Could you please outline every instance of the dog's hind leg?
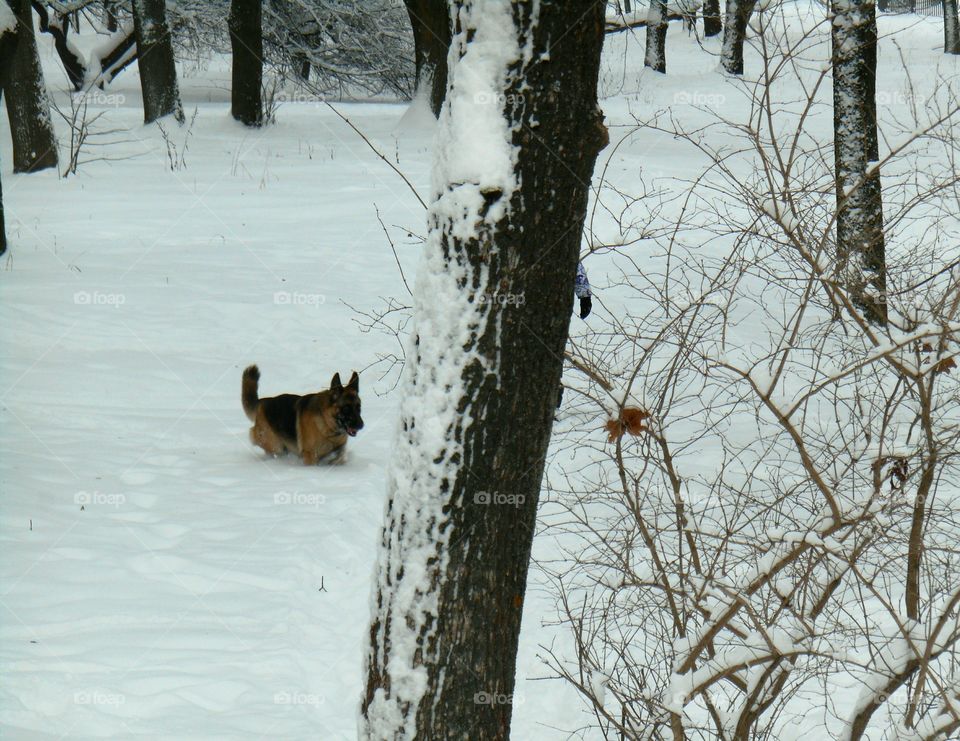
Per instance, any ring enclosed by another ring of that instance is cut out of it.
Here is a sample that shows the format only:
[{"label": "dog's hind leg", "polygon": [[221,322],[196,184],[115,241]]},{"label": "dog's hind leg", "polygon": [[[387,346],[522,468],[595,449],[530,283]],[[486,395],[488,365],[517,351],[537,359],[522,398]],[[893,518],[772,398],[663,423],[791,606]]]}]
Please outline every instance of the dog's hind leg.
[{"label": "dog's hind leg", "polygon": [[283,444],[268,430],[264,430],[262,426],[255,424],[250,430],[250,436],[251,442],[273,456],[278,456],[285,452]]}]

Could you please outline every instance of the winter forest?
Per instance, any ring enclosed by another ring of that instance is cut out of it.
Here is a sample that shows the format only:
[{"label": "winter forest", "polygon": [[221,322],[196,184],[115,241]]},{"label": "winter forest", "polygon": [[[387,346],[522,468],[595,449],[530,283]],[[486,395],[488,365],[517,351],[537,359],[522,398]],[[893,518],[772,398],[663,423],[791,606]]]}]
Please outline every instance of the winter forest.
[{"label": "winter forest", "polygon": [[165,0],[0,0],[0,454],[0,737],[7,739],[281,739],[604,741],[941,741],[960,739],[960,31],[956,0]]}]

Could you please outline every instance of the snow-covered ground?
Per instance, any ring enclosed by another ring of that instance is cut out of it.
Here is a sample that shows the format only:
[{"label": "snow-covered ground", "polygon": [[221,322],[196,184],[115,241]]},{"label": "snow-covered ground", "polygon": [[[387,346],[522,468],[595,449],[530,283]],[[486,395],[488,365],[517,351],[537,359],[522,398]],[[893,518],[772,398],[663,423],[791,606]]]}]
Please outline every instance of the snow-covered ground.
[{"label": "snow-covered ground", "polygon": [[[74,176],[10,174],[7,117],[0,120],[0,150],[10,252],[0,260],[0,492],[0,608],[0,731],[4,738],[338,739],[355,737],[376,542],[382,517],[385,469],[398,406],[392,375],[382,379],[378,355],[396,350],[394,338],[361,330],[356,310],[375,311],[386,297],[408,300],[397,265],[375,211],[390,228],[407,279],[416,274],[419,244],[393,225],[423,233],[424,213],[413,194],[329,108],[311,100],[283,105],[276,125],[252,132],[229,119],[228,68],[217,60],[205,69],[181,69],[181,93],[193,128],[168,130],[186,165],[171,172],[166,142],[156,126],[143,127],[135,66],[92,103],[114,160],[89,162]],[[261,365],[261,394],[325,389],[333,373],[360,370],[365,428],[350,444],[347,466],[307,469],[294,459],[269,460],[249,443],[239,397],[241,370],[253,361]],[[675,22],[670,29],[667,77],[642,71],[643,34],[609,36],[602,81],[611,140],[637,116],[667,108],[690,125],[705,119],[703,108],[738,105],[738,87],[717,71],[718,40],[698,44]],[[535,588],[526,603],[514,716],[517,739],[568,739],[589,720],[570,689],[545,677],[537,647],[555,639],[549,598]],[[432,132],[428,121],[402,104],[337,105],[427,196]],[[637,171],[675,176],[698,168],[681,144],[651,135],[619,148],[608,175],[626,187]],[[907,34],[916,73],[942,62],[938,20],[881,19],[881,30]],[[616,256],[592,256],[587,269],[607,311],[616,311],[621,297],[606,287]],[[67,106],[66,81],[47,37],[40,38],[47,80],[60,107]],[[904,95],[897,51],[886,41],[880,55],[891,105]],[[594,430],[578,420],[578,434],[603,434],[599,415]],[[574,319],[573,333],[589,332],[590,323]],[[561,418],[557,430],[567,434],[575,420]]]}]

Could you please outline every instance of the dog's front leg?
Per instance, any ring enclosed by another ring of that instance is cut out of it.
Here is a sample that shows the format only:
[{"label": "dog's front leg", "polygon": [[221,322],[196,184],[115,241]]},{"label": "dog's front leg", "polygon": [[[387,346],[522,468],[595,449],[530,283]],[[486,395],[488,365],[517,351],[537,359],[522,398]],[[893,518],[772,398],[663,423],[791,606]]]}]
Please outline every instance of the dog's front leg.
[{"label": "dog's front leg", "polygon": [[304,465],[311,466],[317,465],[318,461],[318,458],[315,451],[311,449],[303,450],[301,455]]}]

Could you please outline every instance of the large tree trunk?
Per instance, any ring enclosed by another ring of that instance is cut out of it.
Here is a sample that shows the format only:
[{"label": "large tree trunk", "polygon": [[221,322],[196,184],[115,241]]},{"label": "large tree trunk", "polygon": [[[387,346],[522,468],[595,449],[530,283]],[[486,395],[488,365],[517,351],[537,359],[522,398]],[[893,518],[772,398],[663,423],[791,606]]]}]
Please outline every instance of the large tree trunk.
[{"label": "large tree trunk", "polygon": [[704,37],[711,37],[719,35],[723,29],[720,12],[720,5],[719,0],[705,0],[702,11],[703,17]]},{"label": "large tree trunk", "polygon": [[185,121],[179,93],[170,31],[166,21],[164,0],[133,0],[132,5],[138,52],[138,63],[142,92],[145,123],[150,123],[166,115],[173,114],[179,122]]},{"label": "large tree trunk", "polygon": [[960,55],[960,19],[958,19],[958,4],[957,0],[942,0],[942,5],[944,20],[944,53]]},{"label": "large tree trunk", "polygon": [[646,44],[644,65],[660,73],[666,73],[666,59],[665,48],[668,25],[668,12],[665,0],[651,0],[648,12],[646,32]]},{"label": "large tree trunk", "polygon": [[231,111],[234,118],[247,125],[257,127],[263,124],[262,83],[263,57],[262,20],[261,0],[232,0],[229,23],[232,52],[232,99]]},{"label": "large tree trunk", "polygon": [[50,116],[49,102],[37,51],[30,0],[5,0],[17,20],[15,30],[0,35],[0,97],[5,97],[13,146],[13,172],[31,172],[58,166],[57,144]]},{"label": "large tree trunk", "polygon": [[404,0],[414,35],[416,87],[418,95],[427,92],[434,115],[438,117],[445,96],[447,84],[447,57],[451,39],[451,18],[445,0]]},{"label": "large tree trunk", "polygon": [[388,501],[381,541],[361,737],[369,739],[506,739],[509,735],[519,630],[540,487],[559,384],[589,186],[596,155],[608,141],[596,97],[605,4],[591,1],[523,3],[453,1],[450,14],[458,20],[448,96],[440,119],[428,240],[414,298],[415,329],[408,358],[399,432],[388,477]]},{"label": "large tree trunk", "polygon": [[876,324],[885,324],[887,315],[885,296],[886,276],[880,172],[876,162],[879,156],[875,97],[877,40],[875,8],[872,0],[834,0],[832,32],[835,161],[837,204],[837,257],[840,277],[855,304],[862,309],[867,320]]},{"label": "large tree trunk", "polygon": [[757,0],[727,0],[723,30],[723,38],[721,54],[721,64],[726,71],[731,74],[742,75],[744,70],[743,48],[748,24]]}]

